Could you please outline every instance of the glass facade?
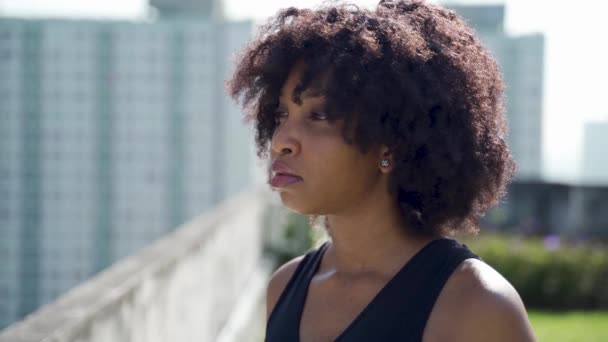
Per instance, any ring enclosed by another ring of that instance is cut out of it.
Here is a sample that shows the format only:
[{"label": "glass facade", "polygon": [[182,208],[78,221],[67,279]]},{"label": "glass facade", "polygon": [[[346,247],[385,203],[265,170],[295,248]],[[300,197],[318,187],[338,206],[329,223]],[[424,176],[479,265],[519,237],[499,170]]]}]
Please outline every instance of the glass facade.
[{"label": "glass facade", "polygon": [[136,251],[222,200],[253,184],[253,134],[240,120],[241,113],[223,93],[223,81],[228,69],[229,56],[249,38],[253,28],[252,22],[225,22],[209,19],[136,22],[69,20],[33,20],[0,18],[0,328],[22,317],[116,261]]}]

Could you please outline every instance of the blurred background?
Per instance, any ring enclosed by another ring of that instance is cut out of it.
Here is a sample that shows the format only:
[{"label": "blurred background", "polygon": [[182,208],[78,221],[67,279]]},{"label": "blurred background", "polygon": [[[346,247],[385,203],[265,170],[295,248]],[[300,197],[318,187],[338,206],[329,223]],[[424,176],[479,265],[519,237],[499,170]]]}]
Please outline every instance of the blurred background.
[{"label": "blurred background", "polygon": [[[323,242],[322,227],[310,228],[308,218],[288,213],[265,185],[265,164],[255,156],[253,129],[242,122],[242,113],[224,93],[223,82],[231,69],[235,54],[267,18],[283,7],[315,7],[323,2],[310,0],[248,2],[241,0],[133,0],[78,1],[74,0],[0,0],[0,330],[0,341],[40,341],[46,337],[61,341],[240,341],[263,339],[265,284],[270,273],[283,262]],[[509,144],[520,169],[505,200],[485,216],[479,237],[459,237],[514,285],[524,300],[540,341],[608,341],[608,111],[605,103],[608,51],[604,18],[608,5],[601,1],[579,0],[576,4],[544,0],[464,1],[435,1],[460,13],[474,28],[500,64],[506,83]],[[378,1],[353,0],[359,6],[372,8]]]}]

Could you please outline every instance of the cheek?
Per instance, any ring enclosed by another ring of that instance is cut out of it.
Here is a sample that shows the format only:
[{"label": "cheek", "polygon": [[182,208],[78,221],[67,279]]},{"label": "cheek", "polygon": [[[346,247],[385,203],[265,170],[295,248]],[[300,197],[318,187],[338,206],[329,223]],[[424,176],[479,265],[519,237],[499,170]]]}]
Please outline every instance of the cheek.
[{"label": "cheek", "polygon": [[320,150],[316,158],[318,167],[314,168],[314,176],[312,180],[311,187],[323,198],[337,198],[342,200],[351,196],[359,196],[368,191],[374,180],[374,171],[369,158],[365,158],[355,151],[350,146],[342,144]]},{"label": "cheek", "polygon": [[301,214],[324,214],[338,210],[349,202],[366,195],[373,185],[374,171],[372,163],[369,157],[363,156],[352,146],[347,145],[344,141],[338,130],[333,130],[320,128],[308,131],[305,137],[301,136],[302,140],[302,153],[301,157],[302,165],[306,171],[304,182],[298,186],[280,193],[283,204],[288,208]]}]

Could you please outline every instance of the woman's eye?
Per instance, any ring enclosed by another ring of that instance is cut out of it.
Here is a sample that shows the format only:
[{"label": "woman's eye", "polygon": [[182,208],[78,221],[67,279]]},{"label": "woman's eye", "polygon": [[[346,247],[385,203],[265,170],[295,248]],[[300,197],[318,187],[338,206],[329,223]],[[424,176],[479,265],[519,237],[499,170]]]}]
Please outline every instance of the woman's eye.
[{"label": "woman's eye", "polygon": [[326,113],[318,112],[313,112],[311,115],[314,119],[319,120],[327,120],[329,118],[327,114]]},{"label": "woman's eye", "polygon": [[288,113],[286,113],[282,111],[279,111],[275,112],[275,118],[276,120],[280,120],[288,115],[286,114]]},{"label": "woman's eye", "polygon": [[[313,112],[310,114],[310,118],[316,121],[324,121],[329,119],[329,118],[328,114],[321,112]],[[276,112],[275,113],[275,120],[280,121],[288,116],[288,113],[283,111],[278,111]]]}]

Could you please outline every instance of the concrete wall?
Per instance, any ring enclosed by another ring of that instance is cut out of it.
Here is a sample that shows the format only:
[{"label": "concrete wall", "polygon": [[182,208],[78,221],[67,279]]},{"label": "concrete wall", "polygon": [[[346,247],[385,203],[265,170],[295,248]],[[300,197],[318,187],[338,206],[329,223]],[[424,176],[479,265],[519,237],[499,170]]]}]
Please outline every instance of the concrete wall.
[{"label": "concrete wall", "polygon": [[138,253],[121,260],[91,279],[1,332],[0,342],[37,341],[105,341],[225,341],[257,340],[263,338],[263,300],[265,293],[265,284],[269,271],[262,257],[263,247],[263,228],[267,215],[269,194],[262,190],[238,195],[211,211],[182,226]]}]

